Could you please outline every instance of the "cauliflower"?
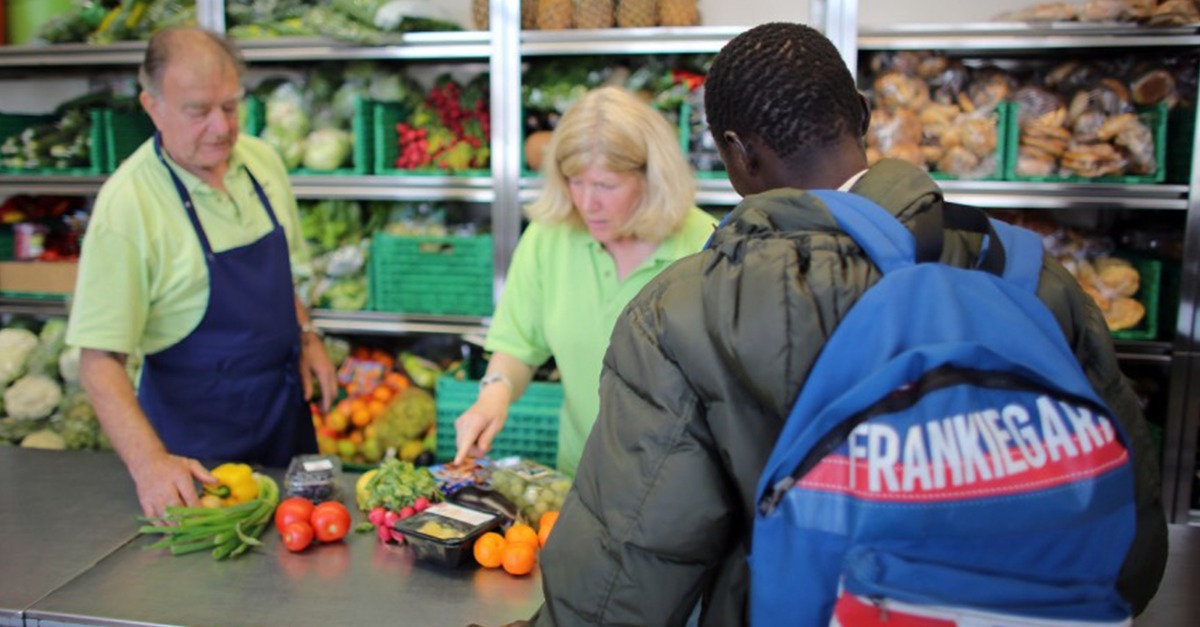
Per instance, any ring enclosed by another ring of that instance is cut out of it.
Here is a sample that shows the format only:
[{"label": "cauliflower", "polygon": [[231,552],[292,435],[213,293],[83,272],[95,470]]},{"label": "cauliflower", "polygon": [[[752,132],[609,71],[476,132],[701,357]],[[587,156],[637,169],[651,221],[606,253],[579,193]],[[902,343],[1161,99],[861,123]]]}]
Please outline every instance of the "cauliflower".
[{"label": "cauliflower", "polygon": [[39,343],[28,356],[26,362],[26,374],[43,374],[52,378],[59,376],[59,368],[58,363],[60,354],[63,350],[67,325],[66,319],[60,318],[52,318],[46,321],[39,335]]},{"label": "cauliflower", "polygon": [[50,429],[43,429],[34,432],[25,437],[21,442],[21,447],[28,448],[34,448],[52,450],[66,450],[66,443],[62,436]]},{"label": "cauliflower", "polygon": [[62,399],[62,390],[56,381],[43,375],[29,375],[19,379],[4,391],[5,407],[10,417],[20,420],[35,420],[47,417],[55,411]]},{"label": "cauliflower", "polygon": [[4,385],[20,376],[23,372],[27,358],[38,344],[38,337],[29,330],[17,328],[0,329],[0,385]]},{"label": "cauliflower", "polygon": [[80,347],[69,347],[60,354],[58,362],[59,374],[64,381],[69,384],[79,383],[79,363],[81,352]]}]

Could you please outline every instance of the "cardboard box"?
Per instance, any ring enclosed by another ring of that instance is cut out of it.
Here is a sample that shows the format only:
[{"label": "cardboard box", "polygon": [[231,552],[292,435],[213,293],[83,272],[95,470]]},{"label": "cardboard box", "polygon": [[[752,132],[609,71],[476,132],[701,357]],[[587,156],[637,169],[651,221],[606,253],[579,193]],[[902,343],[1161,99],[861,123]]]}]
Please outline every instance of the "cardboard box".
[{"label": "cardboard box", "polygon": [[74,289],[78,267],[78,262],[58,261],[54,262],[32,261],[0,261],[0,292],[63,294],[71,294]]}]

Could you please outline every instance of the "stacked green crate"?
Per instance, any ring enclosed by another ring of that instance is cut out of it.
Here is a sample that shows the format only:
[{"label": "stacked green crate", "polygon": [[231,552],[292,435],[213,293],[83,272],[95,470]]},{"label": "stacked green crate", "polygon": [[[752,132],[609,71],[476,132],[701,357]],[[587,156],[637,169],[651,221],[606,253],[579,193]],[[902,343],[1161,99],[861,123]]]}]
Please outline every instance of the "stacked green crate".
[{"label": "stacked green crate", "polygon": [[370,262],[370,284],[372,308],[376,311],[412,314],[472,316],[482,317],[491,315],[493,307],[493,243],[491,235],[465,236],[423,236],[380,233],[373,237]]},{"label": "stacked green crate", "polygon": [[[527,458],[552,468],[557,466],[557,448],[559,414],[563,399],[561,384],[533,381],[519,400],[511,406],[505,428],[495,437],[489,457],[495,459],[510,456]],[[458,380],[448,374],[439,378],[436,388],[436,447],[435,458],[440,462],[453,461],[456,451],[454,420],[474,403],[479,391],[479,382],[475,380]]]}]

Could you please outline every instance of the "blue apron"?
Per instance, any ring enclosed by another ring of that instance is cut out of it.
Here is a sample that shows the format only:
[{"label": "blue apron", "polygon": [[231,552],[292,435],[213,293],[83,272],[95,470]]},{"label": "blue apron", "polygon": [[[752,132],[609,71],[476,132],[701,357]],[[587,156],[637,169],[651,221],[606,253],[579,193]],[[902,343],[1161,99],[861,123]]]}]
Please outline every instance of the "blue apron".
[{"label": "blue apron", "polygon": [[181,342],[145,358],[138,395],[142,408],[170,452],[208,462],[237,461],[285,468],[293,454],[316,452],[315,433],[303,395],[299,377],[300,333],[296,313],[286,236],[261,185],[247,168],[246,172],[274,227],[268,234],[253,243],[215,254],[201,225],[188,190],[163,157],[160,137],[155,137],[155,151],[170,175],[204,252],[209,278],[209,298],[204,316],[198,326]]}]

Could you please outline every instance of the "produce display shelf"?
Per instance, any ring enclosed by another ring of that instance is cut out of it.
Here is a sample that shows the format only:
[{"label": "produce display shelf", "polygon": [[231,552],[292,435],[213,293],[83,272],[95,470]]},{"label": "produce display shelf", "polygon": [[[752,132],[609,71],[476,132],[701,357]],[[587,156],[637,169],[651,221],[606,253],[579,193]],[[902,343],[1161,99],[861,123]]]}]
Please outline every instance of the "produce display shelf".
[{"label": "produce display shelf", "polygon": [[408,33],[398,37],[396,44],[372,46],[334,40],[329,38],[285,37],[241,40],[237,43],[247,62],[284,61],[303,60],[307,62],[329,60],[340,61],[370,59],[478,59],[485,62],[491,56],[491,37],[488,31],[458,31],[444,32]]},{"label": "produce display shelf", "polygon": [[[423,176],[349,176],[307,175],[290,177],[297,198],[307,199],[410,200],[453,201],[483,203],[492,203],[496,196],[492,177],[458,177],[434,174]],[[0,177],[0,190],[4,180]]]},{"label": "produce display shelf", "polygon": [[857,39],[859,50],[939,50],[955,53],[1008,51],[1018,53],[1043,54],[1048,50],[1071,49],[1081,50],[1120,47],[1192,47],[1200,45],[1200,27],[1161,28],[1145,27],[1134,24],[1060,22],[1048,23],[994,22],[990,23],[940,24],[909,24],[881,29],[863,28]]},{"label": "produce display shelf", "polygon": [[67,316],[69,308],[69,299],[61,297],[57,298],[49,298],[22,296],[4,293],[0,292],[0,314],[28,315],[33,316]]},{"label": "produce display shelf", "polygon": [[[486,334],[490,318],[463,316],[439,316],[417,315],[377,312],[343,312],[328,310],[316,310],[312,311],[313,322],[326,333],[345,334],[385,335],[432,333],[466,336]],[[0,311],[4,302],[0,299]]]},{"label": "produce display shelf", "polygon": [[744,31],[745,27],[702,26],[690,27],[615,28],[592,30],[577,29],[558,31],[522,31],[521,36],[520,53],[524,56],[588,55],[599,54],[639,54],[672,53],[677,54],[716,53],[732,38]]},{"label": "produce display shelf", "polygon": [[147,43],[143,40],[102,45],[76,43],[68,44],[0,46],[0,67],[74,66],[138,66],[143,60]]}]

